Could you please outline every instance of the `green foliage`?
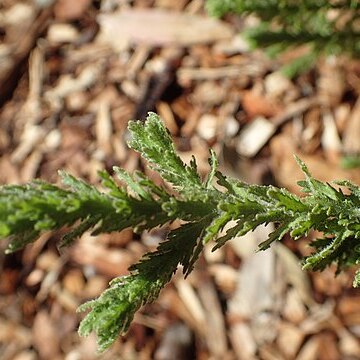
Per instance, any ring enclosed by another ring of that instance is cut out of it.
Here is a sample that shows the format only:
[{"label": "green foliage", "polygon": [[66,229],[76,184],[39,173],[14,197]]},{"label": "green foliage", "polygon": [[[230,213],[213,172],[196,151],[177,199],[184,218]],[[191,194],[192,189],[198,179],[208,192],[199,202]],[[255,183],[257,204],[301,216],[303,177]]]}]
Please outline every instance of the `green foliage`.
[{"label": "green foliage", "polygon": [[352,155],[346,155],[342,157],[341,162],[341,166],[346,169],[359,168],[360,166],[360,156]]},{"label": "green foliage", "polygon": [[[305,175],[305,180],[298,182],[306,196],[300,198],[283,189],[270,186],[251,185],[226,177],[217,170],[217,162],[214,152],[210,152],[210,169],[208,177],[203,181],[197,172],[195,158],[187,166],[176,153],[170,135],[157,115],[151,112],[145,122],[130,122],[129,127],[132,137],[129,145],[141,154],[162,177],[165,182],[163,186],[158,186],[140,172],[129,174],[118,168],[114,168],[114,178],[105,172],[101,172],[103,192],[65,173],[61,173],[66,190],[37,180],[27,185],[8,185],[0,188],[0,237],[9,239],[8,251],[14,251],[35,240],[42,232],[67,227],[71,228],[61,244],[67,245],[84,232],[91,229],[94,234],[116,231],[131,227],[138,231],[154,228],[181,219],[181,225],[168,233],[166,241],[160,243],[156,251],[147,254],[136,264],[129,269],[130,275],[112,280],[108,289],[97,298],[82,305],[79,310],[90,310],[80,325],[79,333],[85,336],[94,331],[98,337],[99,350],[103,351],[112,344],[118,335],[126,332],[136,311],[143,305],[154,300],[181,264],[184,275],[189,274],[205,244],[213,240],[217,249],[234,237],[251,231],[261,224],[276,223],[276,230],[260,246],[260,250],[268,248],[273,241],[281,240],[288,232],[295,239],[306,236],[311,229],[322,231],[323,237],[313,242],[314,253],[303,261],[304,269],[321,270],[333,263],[337,264],[339,271],[360,261],[359,241],[360,237],[360,187],[347,181],[337,182],[337,185],[347,188],[346,192],[312,178],[304,163],[296,159]],[[360,274],[356,274],[354,286],[360,285]],[[230,221],[233,226],[223,231]]]},{"label": "green foliage", "polygon": [[359,5],[358,0],[341,0],[337,1],[315,0],[300,1],[284,0],[277,1],[273,0],[268,1],[256,0],[208,0],[206,5],[210,14],[217,16],[222,16],[228,13],[232,13],[244,15],[253,14],[259,18],[260,24],[244,32],[245,36],[253,47],[265,48],[270,55],[274,56],[289,48],[304,44],[308,44],[308,52],[284,69],[285,73],[291,77],[314,64],[319,55],[337,55],[345,53],[357,58],[360,54]]}]

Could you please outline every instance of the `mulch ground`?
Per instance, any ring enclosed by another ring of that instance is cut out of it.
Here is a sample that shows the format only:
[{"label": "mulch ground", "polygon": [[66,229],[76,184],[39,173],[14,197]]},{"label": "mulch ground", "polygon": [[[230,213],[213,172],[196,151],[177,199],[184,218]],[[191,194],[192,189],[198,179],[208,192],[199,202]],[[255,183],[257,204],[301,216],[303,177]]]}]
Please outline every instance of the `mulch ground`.
[{"label": "mulch ground", "polygon": [[[149,110],[159,113],[173,136],[181,157],[188,162],[194,153],[201,173],[208,172],[208,148],[212,147],[219,157],[221,169],[225,174],[253,183],[274,184],[299,192],[296,182],[303,177],[293,157],[295,153],[306,162],[314,176],[323,181],[347,178],[360,185],[360,169],[353,166],[360,152],[360,61],[343,58],[321,59],[316,67],[292,79],[285,78],[279,70],[303,50],[293,50],[276,59],[269,59],[263,52],[250,50],[240,35],[243,28],[254,20],[230,16],[220,21],[207,17],[202,0],[133,0],[88,0],[28,1],[4,0],[0,3],[0,184],[23,183],[37,177],[58,183],[57,170],[63,169],[94,184],[100,182],[96,171],[118,165],[129,171],[140,169],[150,173],[146,165],[126,144],[128,119],[144,119]],[[37,242],[18,253],[6,256],[0,251],[0,358],[4,360],[63,359],[155,359],[159,360],[204,359],[286,359],[313,360],[360,359],[360,292],[352,288],[352,269],[335,277],[332,267],[321,273],[306,273],[301,270],[299,258],[310,252],[305,239],[295,243],[288,239],[264,253],[255,253],[256,247],[271,231],[270,226],[230,242],[217,252],[205,251],[196,268],[185,282],[179,273],[162,292],[158,301],[143,308],[137,315],[128,333],[103,354],[96,353],[96,337],[80,338],[76,331],[82,315],[75,312],[79,304],[100,294],[111,278],[126,274],[128,266],[164,238],[161,230],[135,236],[131,230],[93,237],[85,235],[69,249],[59,252],[56,245],[61,233],[44,234]]]}]

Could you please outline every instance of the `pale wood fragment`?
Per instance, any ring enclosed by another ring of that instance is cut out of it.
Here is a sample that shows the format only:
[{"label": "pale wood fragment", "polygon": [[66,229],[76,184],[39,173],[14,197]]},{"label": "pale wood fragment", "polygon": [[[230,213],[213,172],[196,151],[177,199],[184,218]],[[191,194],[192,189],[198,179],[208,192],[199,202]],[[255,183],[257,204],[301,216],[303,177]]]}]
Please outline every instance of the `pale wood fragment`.
[{"label": "pale wood fragment", "polygon": [[260,150],[268,141],[272,137],[276,130],[276,126],[271,122],[267,120],[263,117],[257,117],[242,130],[238,139],[237,146],[237,150],[239,154],[248,157],[252,157],[256,155]]},{"label": "pale wood fragment", "polygon": [[254,339],[252,332],[250,328],[247,324],[242,322],[239,322],[232,325],[230,329],[230,335],[229,333],[231,343],[233,348],[236,355],[239,360],[256,360],[257,358],[256,353],[257,349],[257,345]]},{"label": "pale wood fragment", "polygon": [[208,330],[205,334],[206,341],[210,352],[214,358],[220,358],[226,354],[228,350],[226,332],[225,324],[220,302],[215,288],[210,278],[206,278],[201,280],[198,287],[199,298],[202,302],[206,318],[206,327]]},{"label": "pale wood fragment", "polygon": [[345,129],[344,131],[343,140],[344,152],[351,154],[360,154],[360,143],[359,139],[360,135],[360,96],[356,102],[354,107],[352,110]]},{"label": "pale wood fragment", "polygon": [[298,327],[290,323],[285,322],[281,322],[279,326],[279,334],[277,338],[277,343],[281,352],[287,357],[285,358],[293,359],[298,352],[304,339],[305,335]]},{"label": "pale wood fragment", "polygon": [[[101,28],[101,38],[105,41],[114,44],[115,49],[124,48],[124,43],[128,43],[143,44],[155,46],[174,45],[187,46],[198,43],[212,43],[216,40],[230,38],[234,31],[225,23],[218,20],[185,13],[177,13],[173,11],[167,11],[163,9],[131,9],[111,14],[102,14],[97,17]],[[114,37],[114,33],[119,35]]]},{"label": "pale wood fragment", "polygon": [[317,360],[318,358],[318,354],[320,350],[320,342],[318,337],[317,336],[313,336],[307,341],[300,351],[296,359],[299,360]]}]

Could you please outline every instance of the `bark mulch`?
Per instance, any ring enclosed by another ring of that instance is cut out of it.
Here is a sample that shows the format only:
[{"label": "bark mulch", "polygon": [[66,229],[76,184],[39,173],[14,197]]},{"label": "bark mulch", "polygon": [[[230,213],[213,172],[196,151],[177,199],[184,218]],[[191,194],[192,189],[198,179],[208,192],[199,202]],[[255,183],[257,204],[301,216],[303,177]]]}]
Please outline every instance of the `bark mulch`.
[{"label": "bark mulch", "polygon": [[[285,78],[279,69],[297,55],[297,49],[271,60],[258,50],[250,50],[241,36],[241,30],[253,20],[233,17],[217,20],[207,17],[202,0],[133,0],[88,0],[28,1],[4,0],[0,3],[0,184],[23,183],[37,177],[58,183],[57,170],[62,169],[93,183],[98,183],[97,170],[120,166],[131,172],[138,168],[150,173],[145,163],[126,146],[128,119],[143,119],[150,110],[160,114],[173,136],[180,155],[188,161],[193,153],[203,174],[208,170],[208,148],[212,147],[218,155],[222,172],[249,182],[279,185],[299,193],[296,183],[303,176],[292,157],[296,154],[306,162],[314,176],[324,181],[347,178],[360,185],[360,170],[348,162],[360,154],[360,62],[351,59],[333,58],[319,60],[317,67],[293,79]],[[6,256],[0,250],[0,358],[4,360],[62,359],[150,359],[165,360],[198,359],[331,360],[360,359],[360,293],[351,286],[353,269],[336,277],[332,268],[320,273],[306,273],[301,270],[299,258],[309,253],[306,238],[296,243],[288,239],[264,253],[255,253],[256,245],[265,239],[272,227],[268,226],[227,244],[216,252],[206,251],[186,282],[179,273],[162,292],[158,301],[143,308],[137,315],[127,335],[120,339],[105,353],[97,354],[95,337],[79,338],[76,331],[82,315],[75,312],[79,304],[100,294],[111,278],[126,274],[128,266],[164,238],[161,230],[135,236],[131,230],[94,237],[86,234],[72,247],[60,253],[55,245],[61,233],[44,234],[37,242],[18,253]]]}]

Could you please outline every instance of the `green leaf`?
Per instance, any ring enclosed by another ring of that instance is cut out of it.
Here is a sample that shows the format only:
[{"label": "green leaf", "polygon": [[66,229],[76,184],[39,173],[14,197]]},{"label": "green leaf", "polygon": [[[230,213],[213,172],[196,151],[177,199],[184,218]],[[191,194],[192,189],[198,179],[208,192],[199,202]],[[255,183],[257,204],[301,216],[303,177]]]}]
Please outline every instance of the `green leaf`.
[{"label": "green leaf", "polygon": [[130,275],[113,280],[107,290],[101,294],[99,298],[88,302],[80,306],[78,310],[82,311],[91,310],[82,321],[79,328],[79,335],[86,336],[94,331],[97,336],[100,351],[107,349],[116,339],[119,334],[125,334],[129,327],[136,311],[142,306],[155,300],[161,290],[171,278],[179,264],[183,265],[184,275],[189,273],[199,254],[199,250],[193,251],[197,244],[201,244],[201,237],[208,222],[207,218],[195,223],[188,223],[169,233],[168,240],[160,244],[156,251],[145,255],[138,264],[132,266]]},{"label": "green leaf", "polygon": [[[304,260],[304,269],[321,270],[334,263],[339,271],[360,263],[360,187],[348,181],[338,181],[337,184],[348,189],[343,191],[313,178],[305,164],[296,158],[306,178],[299,182],[306,196],[299,197],[286,190],[272,186],[252,185],[226,177],[217,170],[217,161],[214,151],[210,153],[208,177],[202,182],[197,172],[195,159],[188,166],[177,155],[168,132],[157,115],[151,113],[145,122],[132,122],[129,126],[132,137],[131,145],[143,155],[169,184],[165,186],[158,186],[141,172],[130,174],[119,168],[113,168],[116,179],[103,171],[99,173],[102,183],[102,190],[61,171],[65,189],[40,181],[34,181],[25,185],[8,185],[0,187],[0,237],[9,239],[8,252],[14,251],[35,240],[42,232],[66,227],[68,230],[62,241],[61,246],[69,245],[86,231],[90,231],[94,234],[121,230],[130,227],[137,231],[154,228],[180,220],[179,226],[168,233],[166,240],[160,243],[156,251],[145,254],[138,263],[130,267],[128,276],[113,280],[107,290],[96,299],[81,306],[79,310],[90,310],[80,325],[79,333],[86,336],[91,332],[97,333],[100,351],[109,347],[118,335],[126,332],[136,312],[141,306],[154,300],[181,264],[185,277],[191,272],[206,243],[214,239],[216,249],[236,237],[253,230],[261,224],[275,223],[275,229],[260,246],[260,250],[266,249],[275,241],[280,241],[288,232],[295,240],[305,236],[312,229],[323,233],[323,238],[312,241],[313,253]],[[360,276],[357,272],[354,281],[354,287],[360,284]],[[214,182],[216,177],[218,187]]]},{"label": "green leaf", "polygon": [[129,142],[129,146],[140,153],[142,157],[150,163],[152,168],[156,171],[167,181],[172,184],[179,191],[192,191],[201,188],[201,182],[194,163],[193,166],[185,165],[176,152],[169,133],[161,121],[157,114],[149,113],[145,123],[141,121],[131,121],[128,126],[133,138]]}]

